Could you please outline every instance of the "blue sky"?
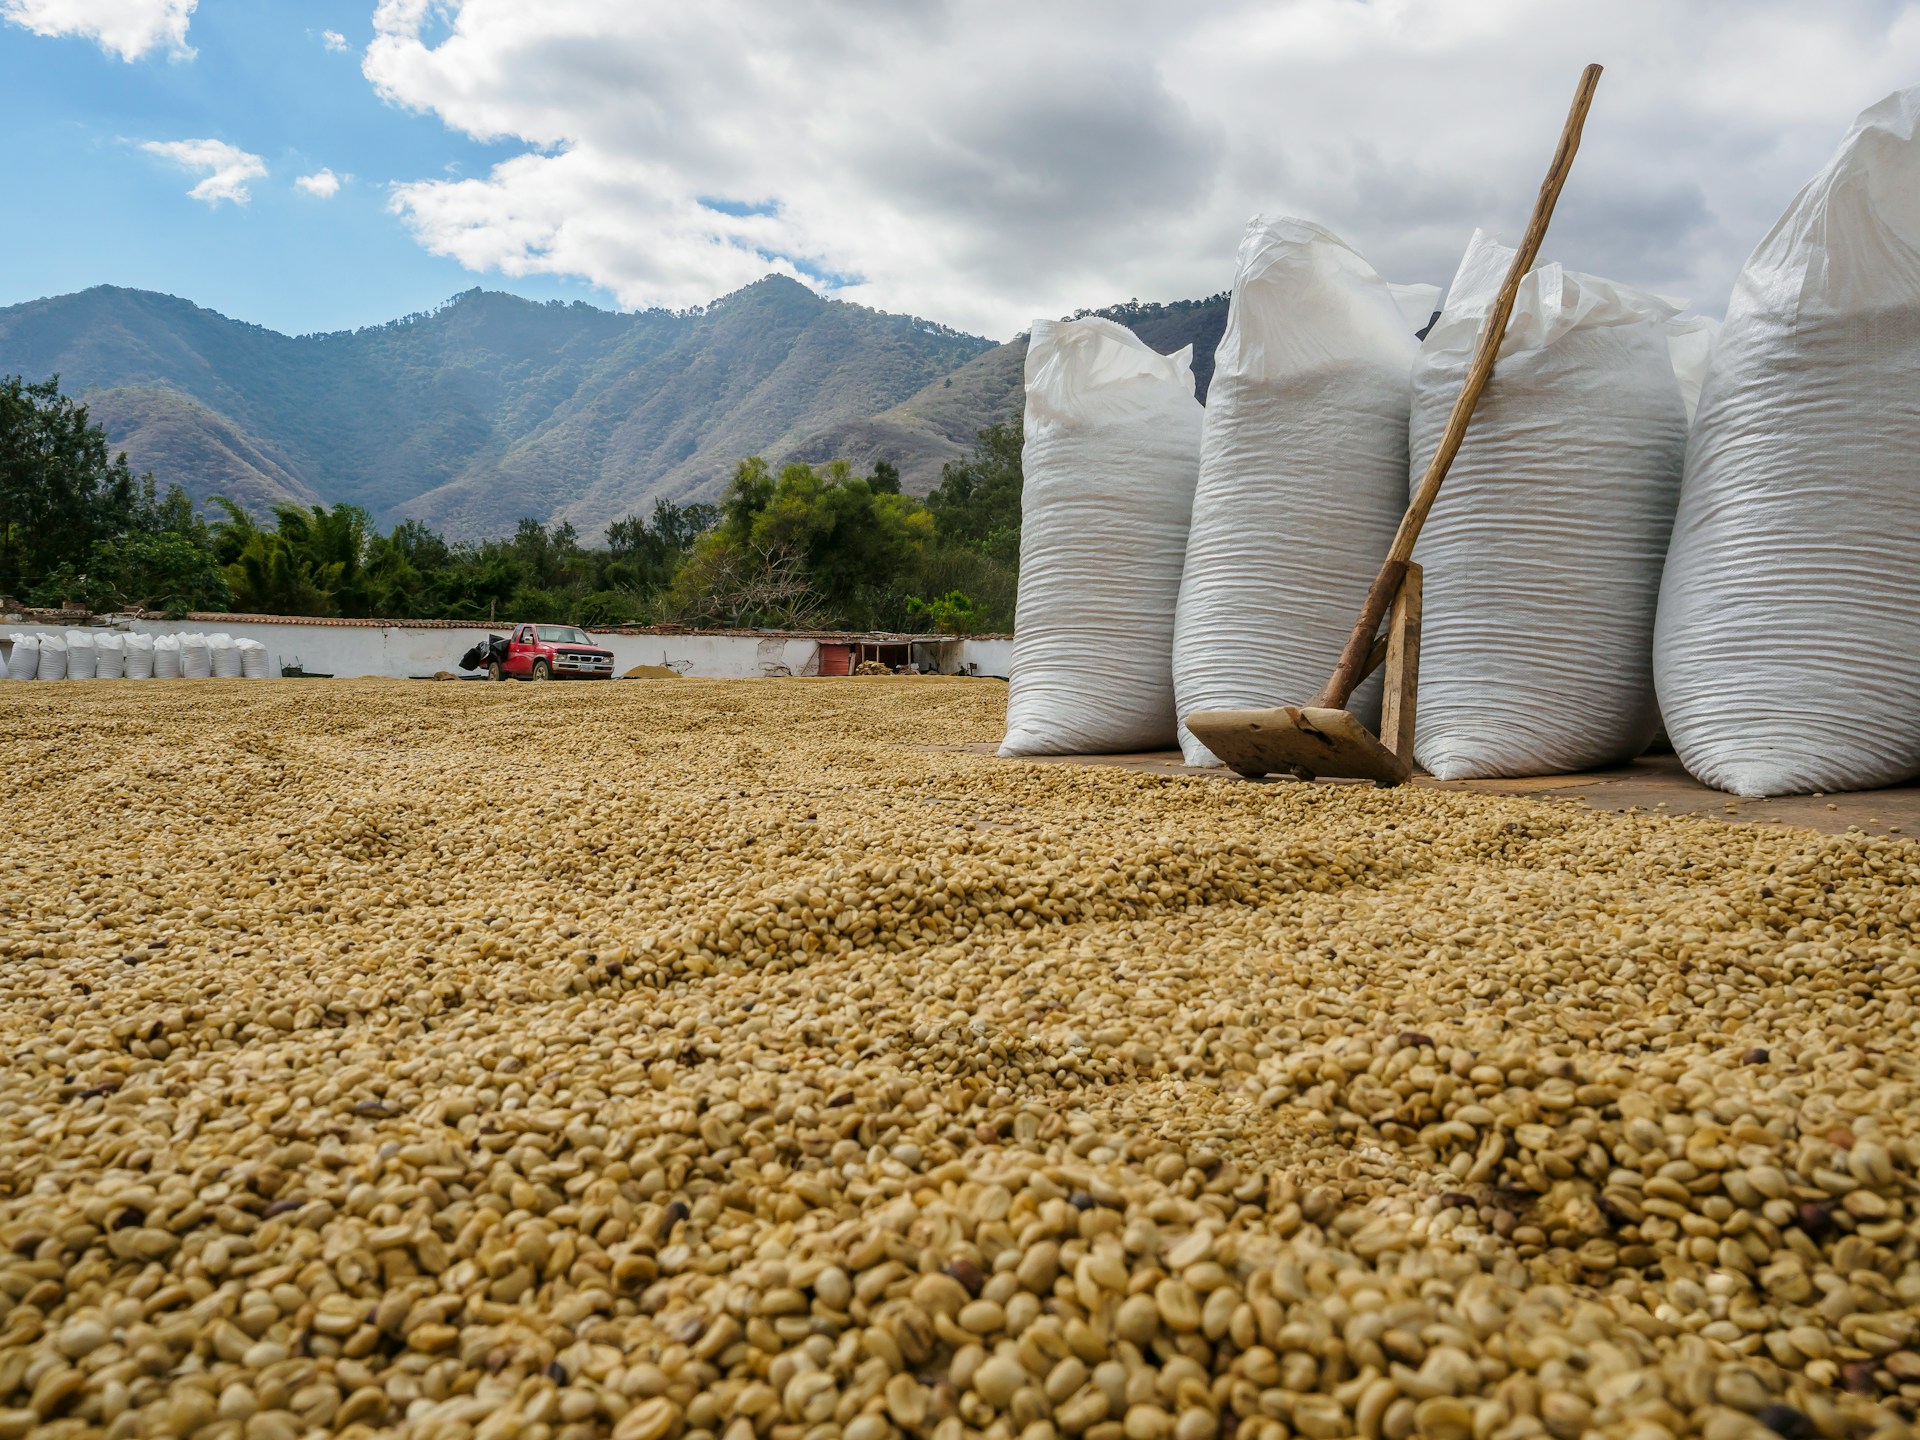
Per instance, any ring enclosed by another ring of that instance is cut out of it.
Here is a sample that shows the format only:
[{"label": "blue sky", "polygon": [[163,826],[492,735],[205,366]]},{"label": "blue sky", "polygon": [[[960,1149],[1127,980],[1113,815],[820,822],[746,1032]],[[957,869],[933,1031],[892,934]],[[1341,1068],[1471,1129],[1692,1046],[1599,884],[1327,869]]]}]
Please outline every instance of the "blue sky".
[{"label": "blue sky", "polygon": [[[1214,0],[1197,7],[1133,0],[213,0],[1,0],[0,304],[105,282],[169,291],[242,319],[297,333],[382,322],[475,286],[634,308],[698,306],[777,270],[839,297],[1004,339],[1039,318],[1135,297],[1166,301],[1225,291],[1247,217],[1297,215],[1333,229],[1391,281],[1445,283],[1475,228],[1516,240],[1583,63],[1608,67],[1545,258],[1721,312],[1740,264],[1864,108],[1920,78],[1920,0]],[[242,157],[221,179],[148,146]],[[329,198],[296,186],[324,167],[345,181]]]},{"label": "blue sky", "polygon": [[[360,72],[360,53],[371,37],[369,4],[311,0],[203,0],[191,16],[191,58],[175,58],[159,45],[129,63],[82,35],[41,36],[15,24],[0,24],[0,87],[10,141],[0,155],[0,186],[8,198],[0,228],[0,305],[107,283],[177,294],[237,318],[291,333],[356,327],[423,309],[478,283],[538,299],[565,298],[612,306],[611,292],[578,277],[477,275],[451,259],[428,253],[387,208],[390,183],[427,176],[471,176],[527,146],[476,142],[438,120],[382,101]],[[269,174],[249,181],[247,203],[196,201],[187,193],[201,176],[142,149],[141,142],[215,138],[261,158]],[[294,182],[325,167],[346,180],[330,199],[302,192]],[[329,50],[321,36],[330,29],[348,39],[348,51]]]}]

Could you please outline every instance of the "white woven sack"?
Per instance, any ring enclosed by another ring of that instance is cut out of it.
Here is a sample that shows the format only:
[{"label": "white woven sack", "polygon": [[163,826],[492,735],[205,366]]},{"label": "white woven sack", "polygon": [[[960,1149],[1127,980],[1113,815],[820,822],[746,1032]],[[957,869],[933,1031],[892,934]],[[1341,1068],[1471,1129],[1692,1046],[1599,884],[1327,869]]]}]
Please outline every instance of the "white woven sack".
[{"label": "white woven sack", "polygon": [[214,678],[241,678],[241,658],[232,636],[224,632],[214,632],[206,637],[210,657],[211,671]]},{"label": "white woven sack", "polygon": [[4,655],[0,653],[0,680],[5,680],[11,678],[9,674],[9,669]]},{"label": "white woven sack", "polygon": [[1387,287],[1400,311],[1409,333],[1417,336],[1429,327],[1439,311],[1442,292],[1440,287],[1426,283],[1403,284],[1389,283]]},{"label": "white woven sack", "polygon": [[1710,362],[1712,349],[1720,328],[1719,323],[1702,315],[1673,319],[1668,326],[1669,353],[1689,423],[1693,421]]},{"label": "white woven sack", "polygon": [[1165,747],[1175,733],[1171,661],[1174,615],[1199,459],[1202,408],[1194,395],[1190,347],[1161,356],[1118,323],[1092,318],[1065,322],[1036,321],[1032,329],[1026,364],[1023,520],[1016,624],[1003,755],[1121,752]]},{"label": "white woven sack", "polygon": [[152,639],[153,678],[166,679],[182,677],[182,666],[180,637],[176,635],[159,635]]},{"label": "white woven sack", "polygon": [[12,645],[7,667],[7,678],[15,680],[33,680],[37,673],[39,641],[37,637],[16,632],[11,637]]},{"label": "white woven sack", "polygon": [[64,640],[60,635],[48,634],[40,637],[39,662],[36,678],[43,681],[64,680],[67,674],[68,651]]},{"label": "white woven sack", "polygon": [[[1207,404],[1201,468],[1178,608],[1172,665],[1179,713],[1306,703],[1325,683],[1406,506],[1408,382],[1417,342],[1393,290],[1360,256],[1328,231],[1301,220],[1254,218],[1243,236],[1227,326],[1219,345]],[[1380,683],[1374,679],[1354,697],[1351,708],[1377,727]],[[1179,735],[1187,764],[1212,765],[1220,762],[1181,725]]]},{"label": "white woven sack", "polygon": [[181,676],[188,679],[200,679],[209,678],[211,674],[211,657],[206,635],[199,632],[184,632],[179,636]]},{"label": "white woven sack", "polygon": [[[1414,553],[1425,574],[1415,759],[1442,780],[1563,773],[1627,761],[1644,751],[1658,727],[1650,658],[1655,609],[1686,444],[1686,415],[1668,336],[1676,302],[1552,265],[1537,268],[1522,280],[1498,363]],[[1411,474],[1424,473],[1459,394],[1482,324],[1515,253],[1476,231],[1438,320],[1412,369]]]},{"label": "white woven sack", "polygon": [[125,669],[124,636],[118,632],[108,631],[100,634],[95,640],[96,677],[102,679],[118,679],[124,677]]},{"label": "white woven sack", "polygon": [[242,677],[249,679],[268,678],[270,673],[266,648],[262,643],[244,637],[234,642],[240,660]]},{"label": "white woven sack", "polygon": [[84,631],[68,630],[65,636],[68,658],[67,679],[77,680],[96,678],[96,651],[94,638]]},{"label": "white woven sack", "polygon": [[153,678],[155,674],[155,638],[145,634],[129,634],[125,639],[125,678],[141,680]]},{"label": "white woven sack", "polygon": [[1920,772],[1920,382],[1920,88],[1895,94],[1862,114],[1827,167],[1802,190],[1746,263],[1734,287],[1692,431],[1655,639],[1655,672],[1667,730],[1687,770],[1708,784],[1746,796],[1887,787]]}]

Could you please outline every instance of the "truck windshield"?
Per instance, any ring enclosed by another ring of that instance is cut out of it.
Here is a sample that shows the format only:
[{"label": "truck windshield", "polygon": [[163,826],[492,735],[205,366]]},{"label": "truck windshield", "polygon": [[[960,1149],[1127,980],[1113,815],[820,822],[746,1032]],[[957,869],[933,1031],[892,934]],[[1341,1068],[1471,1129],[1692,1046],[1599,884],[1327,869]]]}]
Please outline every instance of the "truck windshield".
[{"label": "truck windshield", "polygon": [[580,629],[570,626],[539,625],[535,627],[538,640],[547,643],[567,643],[587,645],[592,643],[588,636]]}]

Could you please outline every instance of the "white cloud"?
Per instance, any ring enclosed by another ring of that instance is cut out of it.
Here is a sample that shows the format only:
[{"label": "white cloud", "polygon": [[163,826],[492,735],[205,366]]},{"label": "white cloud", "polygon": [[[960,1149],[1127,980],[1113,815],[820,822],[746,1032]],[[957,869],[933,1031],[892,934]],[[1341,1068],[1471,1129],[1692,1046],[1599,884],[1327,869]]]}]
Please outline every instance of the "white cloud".
[{"label": "white cloud", "polygon": [[320,198],[330,198],[339,192],[343,182],[340,177],[328,168],[324,167],[313,174],[297,177],[294,183],[301,190],[310,195]]},{"label": "white cloud", "polygon": [[262,158],[222,141],[211,139],[142,142],[141,149],[191,170],[207,172],[187,193],[190,197],[214,205],[223,200],[243,205],[250,200],[249,181],[266,177],[268,170]]},{"label": "white cloud", "polygon": [[321,36],[324,47],[330,52],[341,53],[347,52],[350,48],[348,41],[342,33],[332,30],[324,30]]},{"label": "white cloud", "polygon": [[1445,281],[1474,225],[1518,237],[1584,61],[1610,66],[1547,249],[1552,258],[1718,306],[1741,260],[1863,107],[1920,75],[1920,4],[1912,0],[1750,0],[1738,5],[1674,6],[1670,0],[1244,0],[1180,7],[1144,0],[938,0],[908,8],[867,0],[710,0],[699,6],[633,5],[624,0],[380,0],[363,70],[382,95],[482,140],[521,140],[528,149],[476,178],[423,178],[396,186],[391,203],[424,245],[479,271],[583,275],[634,306],[697,304],[773,270],[802,276],[845,297],[999,335],[1080,305],[1201,295],[1227,288],[1238,230],[1254,211],[1303,213],[1347,236],[1393,279]]},{"label": "white cloud", "polygon": [[0,0],[0,17],[44,36],[77,36],[92,40],[106,51],[130,62],[152,50],[164,46],[174,59],[191,58],[195,53],[186,42],[190,19],[198,0]]}]

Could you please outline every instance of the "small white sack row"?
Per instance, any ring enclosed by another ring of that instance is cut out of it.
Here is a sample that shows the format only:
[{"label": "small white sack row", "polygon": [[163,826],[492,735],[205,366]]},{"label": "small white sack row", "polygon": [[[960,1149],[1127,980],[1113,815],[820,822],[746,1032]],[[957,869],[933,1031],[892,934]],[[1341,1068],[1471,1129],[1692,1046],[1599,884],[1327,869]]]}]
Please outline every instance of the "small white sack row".
[{"label": "small white sack row", "polygon": [[223,632],[152,636],[108,631],[69,630],[64,634],[13,634],[12,657],[0,662],[0,679],[30,679],[268,678],[269,670],[266,648],[258,641],[234,638]]}]

